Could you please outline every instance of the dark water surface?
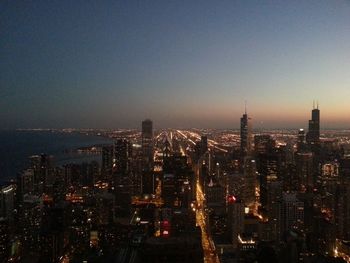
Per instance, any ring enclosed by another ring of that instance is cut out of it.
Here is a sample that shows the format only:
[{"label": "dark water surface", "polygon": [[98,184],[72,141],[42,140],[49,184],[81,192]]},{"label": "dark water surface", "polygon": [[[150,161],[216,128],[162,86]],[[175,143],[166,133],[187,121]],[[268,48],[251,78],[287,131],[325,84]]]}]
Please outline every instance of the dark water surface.
[{"label": "dark water surface", "polygon": [[101,155],[80,155],[69,153],[65,153],[65,150],[70,150],[89,146],[112,143],[112,141],[107,138],[97,136],[93,136],[76,133],[67,133],[47,131],[0,131],[0,183],[15,178],[17,174],[28,165],[28,156],[44,153],[54,155],[55,164],[60,165],[67,162],[75,162],[77,163],[85,161],[94,160],[100,161]]}]

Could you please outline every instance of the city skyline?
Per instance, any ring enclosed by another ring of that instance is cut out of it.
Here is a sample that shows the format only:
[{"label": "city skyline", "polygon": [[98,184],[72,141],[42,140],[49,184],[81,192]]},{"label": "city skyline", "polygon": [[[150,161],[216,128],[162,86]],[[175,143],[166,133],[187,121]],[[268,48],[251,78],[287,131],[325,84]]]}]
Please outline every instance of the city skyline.
[{"label": "city skyline", "polygon": [[4,1],[0,2],[0,262],[43,263],[240,263],[345,263],[350,261],[350,120],[348,99],[350,95],[350,0],[268,1],[255,0],[189,1],[112,1],[70,0],[50,1]]},{"label": "city skyline", "polygon": [[248,100],[248,111],[254,122],[254,128],[306,128],[308,115],[313,100],[319,100],[322,111],[321,128],[349,128],[348,99],[350,94],[348,69],[350,65],[349,55],[350,31],[350,5],[347,1],[273,2],[268,3],[239,1],[235,2],[227,1],[214,4],[209,2],[166,3],[162,2],[142,3],[135,2],[121,3],[106,2],[102,3],[56,2],[21,3],[5,2],[0,4],[2,28],[0,32],[0,46],[3,51],[0,55],[0,69],[3,73],[0,78],[0,104],[4,110],[0,112],[1,128],[135,128],[142,119],[151,118],[158,127],[239,128],[239,118],[244,110],[244,101]]},{"label": "city skyline", "polygon": [[[245,105],[245,111],[243,112],[243,116],[249,116],[249,122],[254,122],[254,126],[251,128],[252,132],[258,132],[264,130],[284,129],[287,130],[305,130],[310,129],[310,125],[305,121],[307,118],[306,116],[304,120],[298,121],[297,127],[295,123],[291,123],[283,122],[288,124],[283,127],[284,123],[280,126],[271,126],[271,123],[275,123],[268,121],[267,124],[262,121],[257,121],[252,118],[251,114],[248,114],[247,110]],[[75,126],[67,127],[64,126],[60,127],[41,126],[35,127],[21,127],[5,128],[2,130],[62,130],[70,129],[77,130],[83,130],[88,129],[95,130],[131,129],[141,130],[137,122],[129,126],[119,127],[96,127],[92,126],[80,127]],[[198,129],[237,130],[241,129],[242,123],[242,117],[239,117],[238,120],[234,120],[232,127],[221,126],[217,127],[200,125],[199,126],[187,125],[167,126],[163,124],[156,123],[155,128],[158,129],[164,129],[168,128],[173,129],[181,128],[192,129]],[[320,127],[320,130],[348,130],[350,126],[344,125],[334,125],[333,122],[326,122],[326,125],[323,121],[319,123]],[[316,110],[320,111],[319,105],[317,101],[317,108],[313,105],[309,110],[313,111]],[[145,120],[153,122],[153,118],[142,118]],[[185,119],[184,123],[190,123]]]}]

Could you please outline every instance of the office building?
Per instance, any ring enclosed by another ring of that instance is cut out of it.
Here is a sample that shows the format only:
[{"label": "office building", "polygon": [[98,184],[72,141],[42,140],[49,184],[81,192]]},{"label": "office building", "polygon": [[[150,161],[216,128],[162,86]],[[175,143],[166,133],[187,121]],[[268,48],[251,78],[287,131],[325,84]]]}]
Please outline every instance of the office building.
[{"label": "office building", "polygon": [[296,231],[298,230],[302,230],[304,226],[304,203],[298,200],[297,196],[295,192],[291,192],[289,193],[283,193],[282,214],[282,225],[283,233],[287,231],[292,230]]},{"label": "office building", "polygon": [[311,145],[318,145],[320,142],[320,111],[318,108],[318,103],[316,109],[314,104],[314,106],[312,112],[312,117],[310,121],[309,119],[309,129],[306,138],[307,143]]},{"label": "office building", "polygon": [[131,171],[132,151],[132,144],[128,141],[124,139],[118,139],[115,144],[115,172],[118,174],[122,174],[126,175],[127,174]]},{"label": "office building", "polygon": [[142,122],[142,132],[141,136],[142,142],[142,151],[143,167],[143,171],[152,171],[153,169],[153,124],[151,120],[147,119]]},{"label": "office building", "polygon": [[315,180],[314,175],[313,166],[314,168],[313,159],[313,153],[309,152],[300,152],[296,153],[296,166],[297,176],[299,180],[299,189],[303,191],[307,190],[307,189],[311,190],[313,188]]},{"label": "office building", "polygon": [[102,148],[102,163],[101,168],[102,178],[104,179],[111,178],[114,165],[114,149],[113,145],[107,145],[103,147]]}]

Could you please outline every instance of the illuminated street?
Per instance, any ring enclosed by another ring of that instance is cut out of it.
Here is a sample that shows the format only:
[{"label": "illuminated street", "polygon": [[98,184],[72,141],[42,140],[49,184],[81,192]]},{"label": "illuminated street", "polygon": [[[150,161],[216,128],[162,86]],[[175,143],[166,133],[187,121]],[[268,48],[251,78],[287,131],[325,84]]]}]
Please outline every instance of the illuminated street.
[{"label": "illuminated street", "polygon": [[200,186],[199,181],[197,178],[196,188],[197,186],[196,197],[197,202],[196,219],[196,223],[200,226],[202,234],[202,243],[204,254],[204,262],[208,263],[215,262],[219,262],[219,260],[216,254],[215,247],[212,240],[211,239],[207,232],[207,229],[205,215],[204,210],[205,198]]}]

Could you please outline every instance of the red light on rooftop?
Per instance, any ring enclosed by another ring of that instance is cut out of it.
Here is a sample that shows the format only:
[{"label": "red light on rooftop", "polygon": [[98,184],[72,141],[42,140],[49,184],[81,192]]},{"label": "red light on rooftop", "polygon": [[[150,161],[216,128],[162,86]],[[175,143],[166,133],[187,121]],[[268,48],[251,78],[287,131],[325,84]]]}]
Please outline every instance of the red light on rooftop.
[{"label": "red light on rooftop", "polygon": [[230,194],[227,198],[228,203],[234,203],[236,200],[235,196],[231,195]]}]

